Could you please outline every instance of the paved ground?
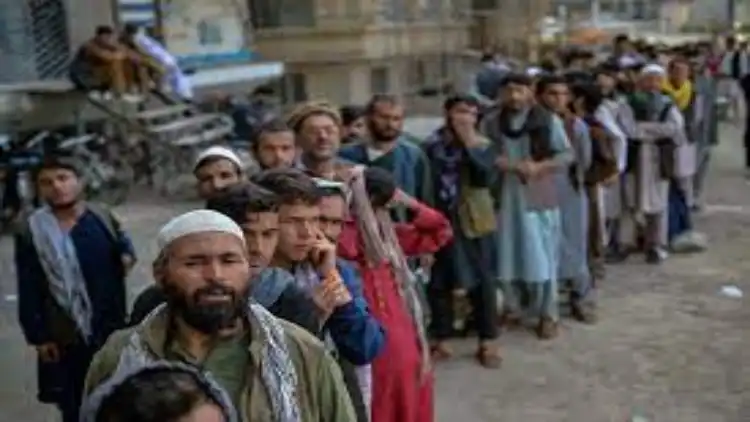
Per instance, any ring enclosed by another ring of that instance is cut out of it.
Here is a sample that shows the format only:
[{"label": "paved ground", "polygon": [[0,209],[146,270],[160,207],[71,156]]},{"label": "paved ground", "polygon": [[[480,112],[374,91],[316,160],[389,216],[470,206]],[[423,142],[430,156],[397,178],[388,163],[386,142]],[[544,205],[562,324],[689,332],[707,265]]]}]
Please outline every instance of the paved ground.
[{"label": "paved ground", "polygon": [[[661,267],[645,266],[637,259],[610,269],[610,275],[601,292],[601,323],[590,328],[566,322],[560,339],[543,343],[523,331],[502,337],[506,360],[503,368],[494,372],[480,369],[469,360],[474,344],[458,341],[455,346],[464,356],[438,368],[437,405],[438,422],[495,422],[628,422],[635,414],[657,422],[750,422],[750,280],[745,276],[750,273],[750,187],[741,178],[741,152],[737,130],[724,127],[722,143],[715,156],[708,211],[698,219],[698,227],[709,235],[713,247],[704,255],[672,258]],[[10,243],[5,238],[0,244],[0,422],[36,422],[56,420],[52,411],[34,402],[34,372],[30,350],[23,345],[15,322],[14,303],[1,299],[15,293]],[[119,209],[141,252],[141,263],[131,282],[135,293],[148,279],[146,262],[153,258],[153,241],[157,227],[175,212],[175,205],[151,198],[144,198]],[[718,292],[723,285],[735,285],[747,293],[741,300],[721,296]]]}]

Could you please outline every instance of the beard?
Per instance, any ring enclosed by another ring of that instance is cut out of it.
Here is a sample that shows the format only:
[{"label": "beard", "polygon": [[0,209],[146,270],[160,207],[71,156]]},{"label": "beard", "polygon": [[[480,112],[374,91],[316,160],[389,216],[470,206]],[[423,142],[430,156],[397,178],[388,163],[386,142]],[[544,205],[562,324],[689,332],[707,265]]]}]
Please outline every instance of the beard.
[{"label": "beard", "polygon": [[[167,303],[171,310],[187,324],[196,330],[207,335],[216,335],[222,330],[234,327],[238,318],[246,317],[247,305],[249,298],[249,286],[239,293],[218,283],[212,283],[208,286],[196,290],[193,294],[189,295],[171,283],[164,283],[164,289],[167,299]],[[217,295],[227,295],[231,300],[224,302],[203,302],[203,298]]]},{"label": "beard", "polygon": [[376,143],[388,143],[393,141],[400,136],[400,131],[389,129],[382,129],[373,125],[369,125],[368,129],[371,139]]}]

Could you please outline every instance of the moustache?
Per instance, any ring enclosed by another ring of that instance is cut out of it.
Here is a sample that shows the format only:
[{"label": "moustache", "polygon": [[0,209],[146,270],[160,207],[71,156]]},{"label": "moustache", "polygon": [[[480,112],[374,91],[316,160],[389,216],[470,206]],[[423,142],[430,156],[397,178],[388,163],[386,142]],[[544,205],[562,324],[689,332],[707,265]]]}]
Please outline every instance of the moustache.
[{"label": "moustache", "polygon": [[234,302],[236,298],[236,292],[233,290],[217,282],[215,282],[208,286],[200,288],[193,293],[193,298],[194,302],[200,302],[200,299],[207,297],[214,296],[226,296],[230,297]]}]

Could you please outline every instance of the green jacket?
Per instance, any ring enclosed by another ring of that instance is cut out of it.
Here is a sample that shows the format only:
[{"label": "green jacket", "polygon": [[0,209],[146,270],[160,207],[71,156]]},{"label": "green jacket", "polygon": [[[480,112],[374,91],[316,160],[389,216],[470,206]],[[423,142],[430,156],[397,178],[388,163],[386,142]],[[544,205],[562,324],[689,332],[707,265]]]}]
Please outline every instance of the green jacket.
[{"label": "green jacket", "polygon": [[[298,378],[297,394],[302,422],[351,422],[357,419],[340,370],[335,360],[326,352],[323,344],[301,328],[285,321],[279,320],[286,333],[288,350]],[[137,332],[144,344],[146,349],[156,359],[165,359],[168,354],[166,340],[170,317],[165,307],[161,312],[137,326],[115,332],[93,359],[86,378],[85,395],[89,394],[111,376],[117,368],[121,352],[128,345],[131,334]],[[246,383],[243,387],[238,410],[243,420],[257,422],[272,422],[276,419],[270,407],[268,396],[264,389],[258,364],[263,339],[262,330],[252,318],[249,323],[252,341],[248,349],[249,354]]]}]

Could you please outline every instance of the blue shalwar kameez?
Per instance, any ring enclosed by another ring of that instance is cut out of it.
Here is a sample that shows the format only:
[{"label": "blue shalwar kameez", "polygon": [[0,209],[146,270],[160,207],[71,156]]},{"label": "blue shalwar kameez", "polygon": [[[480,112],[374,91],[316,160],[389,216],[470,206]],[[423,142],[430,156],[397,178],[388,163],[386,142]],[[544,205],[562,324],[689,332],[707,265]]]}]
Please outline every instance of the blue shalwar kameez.
[{"label": "blue shalwar kameez", "polygon": [[[557,321],[559,317],[558,294],[558,270],[560,235],[560,212],[558,207],[542,210],[531,209],[527,196],[528,188],[516,174],[506,173],[499,178],[500,188],[500,208],[498,216],[498,276],[504,291],[506,311],[517,312],[524,306],[531,316],[548,318]],[[531,159],[529,135],[524,134],[514,139],[504,134],[493,140],[505,154],[512,165],[523,160]],[[566,156],[570,157],[570,148],[562,121],[555,116],[551,121],[550,146],[555,154],[554,159],[559,160]],[[513,130],[518,130],[524,125],[528,110],[513,116],[510,123]],[[521,298],[528,298],[528,303],[522,304]]]}]

